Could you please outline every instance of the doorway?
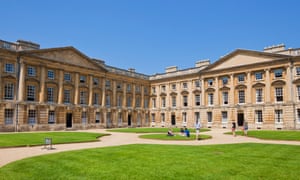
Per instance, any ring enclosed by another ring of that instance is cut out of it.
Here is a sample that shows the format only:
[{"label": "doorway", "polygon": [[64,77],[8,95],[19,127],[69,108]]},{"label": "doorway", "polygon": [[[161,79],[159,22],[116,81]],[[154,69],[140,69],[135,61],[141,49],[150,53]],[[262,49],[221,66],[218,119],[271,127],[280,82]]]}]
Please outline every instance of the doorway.
[{"label": "doorway", "polygon": [[239,112],[237,115],[237,117],[238,123],[237,121],[238,125],[239,126],[243,126],[244,122],[244,113],[243,112]]},{"label": "doorway", "polygon": [[128,126],[131,126],[131,114],[128,114]]},{"label": "doorway", "polygon": [[72,113],[67,113],[66,116],[66,128],[72,128]]},{"label": "doorway", "polygon": [[172,114],[171,117],[171,125],[176,125],[176,118],[175,114]]}]

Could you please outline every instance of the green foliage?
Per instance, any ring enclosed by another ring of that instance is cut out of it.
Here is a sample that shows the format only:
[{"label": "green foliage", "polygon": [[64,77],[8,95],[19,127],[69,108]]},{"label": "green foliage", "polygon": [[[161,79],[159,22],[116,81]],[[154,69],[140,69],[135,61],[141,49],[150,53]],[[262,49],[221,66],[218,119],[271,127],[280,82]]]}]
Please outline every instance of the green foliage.
[{"label": "green foliage", "polygon": [[38,132],[34,132],[32,133],[10,133],[0,134],[0,147],[11,147],[24,146],[28,146],[43,145],[44,143],[45,138],[52,138],[52,144],[72,143],[79,142],[83,142],[98,141],[98,138],[106,134],[95,133],[79,132],[42,132],[44,133]]},{"label": "green foliage", "polygon": [[203,146],[163,145],[144,145],[140,144],[71,151],[35,157],[14,162],[5,166],[0,169],[0,178],[8,180],[29,179],[111,179],[115,180],[124,179],[143,179],[147,180],[168,179],[259,179],[298,179],[300,175],[300,146],[284,145],[246,143],[248,144],[215,145]]},{"label": "green foliage", "polygon": [[[261,139],[276,140],[289,140],[300,141],[300,131],[298,130],[293,130],[295,131],[289,130],[291,131],[277,130],[252,130],[247,132],[249,137],[253,137]],[[237,131],[236,134],[239,135],[243,135],[243,131]],[[224,134],[233,134],[230,132],[228,132]]]},{"label": "green foliage", "polygon": [[[122,128],[118,129],[110,129],[106,131],[113,132],[118,132],[135,133],[167,133],[167,132],[169,128]],[[171,128],[174,133],[178,133],[180,132],[180,128]],[[203,129],[203,128],[200,130],[201,132],[210,131],[210,129]],[[191,128],[190,127],[190,132],[195,132],[195,129]]]}]

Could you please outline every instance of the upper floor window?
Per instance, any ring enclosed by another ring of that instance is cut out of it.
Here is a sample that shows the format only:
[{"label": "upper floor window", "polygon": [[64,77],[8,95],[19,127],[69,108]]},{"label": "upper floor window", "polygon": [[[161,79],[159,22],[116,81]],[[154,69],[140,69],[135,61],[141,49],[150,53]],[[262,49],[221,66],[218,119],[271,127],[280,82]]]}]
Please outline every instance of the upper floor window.
[{"label": "upper floor window", "polygon": [[53,80],[55,77],[54,71],[52,70],[48,70],[48,79],[49,79]]},{"label": "upper floor window", "polygon": [[135,90],[136,92],[140,92],[141,91],[141,87],[138,85],[136,85]]},{"label": "upper floor window", "polygon": [[127,92],[130,92],[131,90],[131,85],[129,84],[127,84]]},{"label": "upper floor window", "polygon": [[121,107],[122,105],[122,95],[118,95],[117,98],[117,107]]},{"label": "upper floor window", "polygon": [[99,105],[99,94],[97,93],[93,93],[93,104],[95,105]]},{"label": "upper floor window", "polygon": [[200,80],[196,80],[195,82],[195,86],[196,88],[200,88],[201,86]]},{"label": "upper floor window", "polygon": [[8,64],[5,64],[5,72],[10,73],[14,73],[15,71],[14,64],[10,63],[6,63]]},{"label": "upper floor window", "polygon": [[222,92],[223,101],[223,105],[227,105],[228,103],[228,92],[226,91],[227,92]]},{"label": "upper floor window", "polygon": [[64,73],[64,81],[71,81],[71,74],[69,73]]},{"label": "upper floor window", "polygon": [[213,93],[209,93],[208,96],[208,105],[213,105],[214,104],[213,100],[214,96]]},{"label": "upper floor window", "polygon": [[176,90],[176,84],[172,84],[172,90]]},{"label": "upper floor window", "polygon": [[118,82],[117,85],[117,90],[122,90],[122,83]]},{"label": "upper floor window", "polygon": [[223,85],[227,85],[228,83],[228,77],[223,77],[222,80]]},{"label": "upper floor window", "polygon": [[152,87],[152,93],[155,94],[156,92],[156,88],[154,87]]},{"label": "upper floor window", "polygon": [[80,77],[80,83],[85,83],[86,81],[86,76],[82,75]]},{"label": "upper floor window", "polygon": [[184,82],[183,84],[183,88],[186,89],[188,88],[187,82]]},{"label": "upper floor window", "polygon": [[132,105],[132,98],[133,97],[129,96],[127,98],[127,107],[131,107]]},{"label": "upper floor window", "polygon": [[106,88],[110,88],[111,85],[110,80],[106,80],[105,83]]},{"label": "upper floor window", "polygon": [[12,83],[6,83],[4,89],[4,99],[7,100],[13,100],[14,98],[14,84]]},{"label": "upper floor window", "polygon": [[137,108],[140,108],[141,106],[141,98],[140,97],[136,97],[136,103],[135,104]]},{"label": "upper floor window", "polygon": [[275,71],[274,69],[274,74],[275,78],[279,78],[282,77],[282,71],[283,73],[282,69],[276,69]]},{"label": "upper floor window", "polygon": [[105,103],[106,107],[110,107],[111,103],[110,95],[106,95]]},{"label": "upper floor window", "polygon": [[85,91],[80,91],[80,104],[87,104],[87,92]]},{"label": "upper floor window", "polygon": [[240,74],[239,76],[238,74],[238,82],[244,82],[245,80],[245,75],[244,74]]},{"label": "upper floor window", "polygon": [[300,100],[300,86],[298,84],[297,89],[297,96],[299,102]]},{"label": "upper floor window", "polygon": [[52,87],[48,87],[47,90],[47,102],[54,102],[54,88]]},{"label": "upper floor window", "polygon": [[156,99],[154,98],[152,98],[152,108],[156,108]]},{"label": "upper floor window", "polygon": [[176,107],[176,96],[172,96],[172,107]]},{"label": "upper floor window", "polygon": [[161,86],[162,92],[165,92],[166,90],[166,86],[164,85]]},{"label": "upper floor window", "polygon": [[239,99],[239,103],[245,103],[245,91],[243,90],[239,90],[238,93]]},{"label": "upper floor window", "polygon": [[27,72],[28,76],[36,76],[36,69],[37,68],[30,66],[27,68]]},{"label": "upper floor window", "polygon": [[166,98],[164,97],[162,97],[162,107],[166,107]]},{"label": "upper floor window", "polygon": [[256,103],[260,103],[263,102],[263,91],[260,87],[259,89],[256,89]]},{"label": "upper floor window", "polygon": [[262,72],[259,72],[255,73],[255,79],[258,80],[262,80],[263,79],[263,75]]},{"label": "upper floor window", "polygon": [[71,103],[71,91],[69,90],[64,90],[64,103],[67,104]]},{"label": "upper floor window", "polygon": [[146,98],[144,100],[144,108],[148,108],[149,106],[149,100],[150,99]]},{"label": "upper floor window", "polygon": [[144,87],[144,94],[146,94],[147,96],[148,92],[148,88],[146,87]]},{"label": "upper floor window", "polygon": [[99,83],[99,79],[94,77],[93,79],[93,83],[94,85],[98,85]]},{"label": "upper floor window", "polygon": [[300,67],[296,67],[296,75],[300,75]]},{"label": "upper floor window", "polygon": [[183,106],[186,107],[188,106],[188,96],[183,96]]},{"label": "upper floor window", "polygon": [[281,87],[276,87],[275,90],[275,94],[276,102],[282,102],[283,100],[283,88]]},{"label": "upper floor window", "polygon": [[208,79],[207,83],[208,81],[208,86],[212,86],[213,84],[213,79]]},{"label": "upper floor window", "polygon": [[27,100],[30,101],[35,101],[35,86],[32,85],[28,85],[27,88]]},{"label": "upper floor window", "polygon": [[195,104],[196,106],[200,106],[200,95],[198,94],[196,95],[195,96]]}]

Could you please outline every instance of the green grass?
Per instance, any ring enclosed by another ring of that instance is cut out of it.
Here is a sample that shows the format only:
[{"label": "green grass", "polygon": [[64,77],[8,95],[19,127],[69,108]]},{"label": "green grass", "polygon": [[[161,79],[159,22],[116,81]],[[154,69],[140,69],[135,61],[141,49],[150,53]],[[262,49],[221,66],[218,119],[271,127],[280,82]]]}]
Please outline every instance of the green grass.
[{"label": "green grass", "polygon": [[[180,134],[176,134],[176,136],[168,136],[165,134],[144,134],[139,136],[140,138],[151,139],[168,140],[182,140],[186,141],[187,140],[194,140],[196,139],[196,135],[195,134],[191,134],[190,137],[182,136]],[[213,138],[211,136],[207,135],[200,134],[200,138],[201,140]]]},{"label": "green grass", "polygon": [[183,179],[187,180],[210,179],[256,179],[299,179],[300,175],[300,146],[269,144],[256,144],[248,143],[246,144],[216,145],[202,146],[164,145],[131,145],[91,149],[65,152],[35,157],[17,161],[0,168],[0,179],[10,180],[37,179],[81,179],[136,180],[148,180]]},{"label": "green grass", "polygon": [[52,144],[73,143],[81,142],[85,142],[98,141],[98,138],[106,134],[95,133],[79,132],[42,132],[44,133],[38,132],[34,132],[32,133],[10,133],[0,134],[0,147],[9,147],[28,146],[43,145],[44,143],[45,138],[52,138]]},{"label": "green grass", "polygon": [[[261,139],[272,140],[287,140],[296,141],[300,141],[300,131],[293,131],[275,130],[252,130],[247,132],[249,137],[253,137]],[[241,131],[237,131],[236,134],[239,135],[243,135],[243,132]],[[233,133],[229,132],[225,134],[231,134]]]},{"label": "green grass", "polygon": [[[113,132],[118,132],[135,133],[167,133],[167,132],[169,128],[121,128],[117,129],[110,129],[106,131]],[[180,128],[171,128],[174,133],[178,133],[180,132]],[[201,132],[210,131],[210,129],[205,129],[203,128],[200,130]],[[195,132],[195,129],[189,128],[190,132]]]}]

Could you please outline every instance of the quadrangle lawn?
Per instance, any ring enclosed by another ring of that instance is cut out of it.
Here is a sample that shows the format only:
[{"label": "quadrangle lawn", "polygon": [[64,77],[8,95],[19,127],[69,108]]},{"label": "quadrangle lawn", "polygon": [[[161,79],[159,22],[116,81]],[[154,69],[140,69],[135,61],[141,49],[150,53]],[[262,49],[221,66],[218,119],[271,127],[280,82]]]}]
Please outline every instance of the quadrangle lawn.
[{"label": "quadrangle lawn", "polygon": [[156,179],[235,179],[298,179],[300,176],[300,147],[289,145],[265,144],[246,143],[244,144],[214,145],[200,146],[166,145],[145,145],[139,144],[100,148],[72,151],[40,156],[17,161],[0,168],[0,179],[5,177],[6,180],[31,179],[118,179],[141,179],[145,180]]}]

